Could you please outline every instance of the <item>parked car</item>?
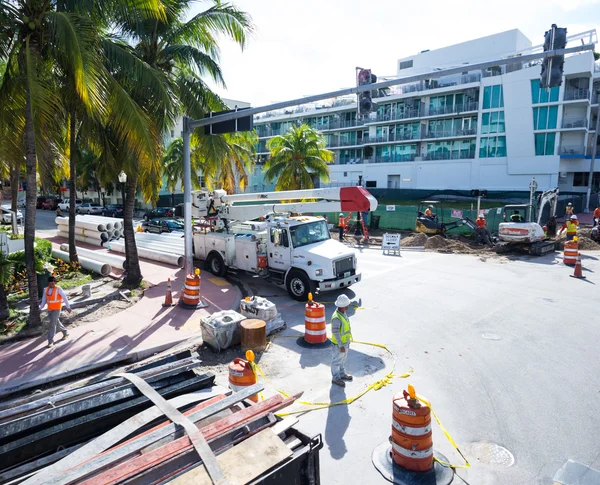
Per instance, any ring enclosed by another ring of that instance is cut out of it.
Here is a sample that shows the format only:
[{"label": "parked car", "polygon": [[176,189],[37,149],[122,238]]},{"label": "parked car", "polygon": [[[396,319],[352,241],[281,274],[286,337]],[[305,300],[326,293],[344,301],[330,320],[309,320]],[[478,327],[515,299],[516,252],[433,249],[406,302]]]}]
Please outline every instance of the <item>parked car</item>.
[{"label": "parked car", "polygon": [[104,208],[102,206],[92,203],[87,202],[89,203],[84,203],[76,207],[76,213],[81,214],[101,215],[103,211]]},{"label": "parked car", "polygon": [[58,204],[62,202],[62,199],[56,198],[47,198],[45,202],[42,203],[42,209],[47,210],[55,210],[58,208]]},{"label": "parked car", "polygon": [[25,208],[26,206],[26,199],[24,198],[19,198],[17,202],[17,207],[20,208]]},{"label": "parked car", "polygon": [[110,217],[123,218],[123,213],[124,209],[122,205],[115,204],[111,204],[104,208],[104,209],[102,213],[103,216]]},{"label": "parked car", "polygon": [[36,209],[42,209],[42,206],[45,201],[46,203],[46,197],[40,196],[36,198]]},{"label": "parked car", "polygon": [[[70,205],[70,199],[64,199],[58,204],[58,208],[60,208],[60,210],[65,212],[69,211]],[[76,208],[84,202],[80,199],[76,199]]]},{"label": "parked car", "polygon": [[[9,209],[2,208],[1,222],[4,224],[11,224],[12,222],[12,215]],[[23,221],[23,214],[18,209],[16,213],[17,217],[17,223],[22,225]]]},{"label": "parked car", "polygon": [[144,231],[147,232],[157,233],[160,234],[164,232],[172,233],[173,232],[184,232],[184,226],[182,221],[175,219],[155,219],[148,222],[144,224]]},{"label": "parked car", "polygon": [[156,208],[145,213],[143,217],[144,221],[149,221],[153,219],[162,218],[167,218],[173,217],[175,212],[173,208]]}]

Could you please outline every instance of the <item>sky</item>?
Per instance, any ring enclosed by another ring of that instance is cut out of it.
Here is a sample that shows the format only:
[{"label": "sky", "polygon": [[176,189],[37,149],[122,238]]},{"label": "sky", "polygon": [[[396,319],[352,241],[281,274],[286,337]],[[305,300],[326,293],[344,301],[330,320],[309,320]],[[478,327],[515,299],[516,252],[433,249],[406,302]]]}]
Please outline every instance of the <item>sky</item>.
[{"label": "sky", "polygon": [[[244,51],[228,40],[220,39],[221,52],[220,63],[228,89],[213,87],[222,97],[249,102],[255,106],[346,88],[355,84],[355,66],[369,68],[380,77],[396,74],[396,60],[428,49],[434,49],[516,28],[520,30],[536,45],[543,43],[543,34],[554,22],[560,27],[567,27],[569,35],[591,29],[600,30],[600,0],[430,0],[426,1],[378,0],[232,0],[235,6],[251,15],[255,29]],[[206,9],[209,2],[190,2],[192,14]]]}]

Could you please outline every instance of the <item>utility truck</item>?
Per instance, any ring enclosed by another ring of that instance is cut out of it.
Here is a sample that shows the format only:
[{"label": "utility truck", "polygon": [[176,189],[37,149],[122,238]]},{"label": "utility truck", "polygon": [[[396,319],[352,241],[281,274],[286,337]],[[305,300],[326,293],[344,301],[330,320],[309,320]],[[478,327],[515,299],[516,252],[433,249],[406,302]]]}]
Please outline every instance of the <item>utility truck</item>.
[{"label": "utility truck", "polygon": [[193,231],[193,252],[195,257],[205,262],[207,270],[221,277],[229,270],[244,271],[259,275],[274,283],[285,286],[291,297],[299,301],[306,301],[309,293],[329,291],[348,287],[360,281],[361,275],[357,268],[357,258],[354,250],[331,238],[325,217],[302,215],[328,212],[373,211],[377,208],[377,200],[363,187],[330,188],[228,195],[224,190],[193,192],[192,215],[195,220]]}]

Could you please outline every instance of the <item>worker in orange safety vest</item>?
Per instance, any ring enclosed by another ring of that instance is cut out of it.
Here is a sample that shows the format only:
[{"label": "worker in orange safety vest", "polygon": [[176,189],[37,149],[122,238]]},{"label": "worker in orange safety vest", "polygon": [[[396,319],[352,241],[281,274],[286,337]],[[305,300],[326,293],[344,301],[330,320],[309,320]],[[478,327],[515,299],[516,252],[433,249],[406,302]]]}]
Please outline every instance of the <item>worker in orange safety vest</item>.
[{"label": "worker in orange safety vest", "polygon": [[432,211],[433,207],[432,205],[429,205],[426,209],[424,213],[425,216],[428,217],[432,218],[434,215]]},{"label": "worker in orange safety vest", "polygon": [[573,214],[574,213],[574,209],[572,203],[568,203],[566,208],[565,209],[565,219],[569,219]]},{"label": "worker in orange safety vest", "polygon": [[342,242],[344,238],[344,235],[346,224],[344,216],[344,213],[340,213],[339,216],[339,222],[338,226],[339,234],[339,241]]},{"label": "worker in orange safety vest", "polygon": [[566,233],[566,238],[568,241],[572,240],[577,234],[578,221],[576,215],[571,215],[570,217],[561,228],[559,235],[566,229],[567,235]]},{"label": "worker in orange safety vest", "polygon": [[600,207],[598,207],[594,210],[593,215],[593,227],[599,225],[600,221]]},{"label": "worker in orange safety vest", "polygon": [[54,341],[53,341],[57,326],[58,326],[59,331],[63,333],[63,340],[68,338],[69,334],[67,330],[59,320],[61,309],[64,301],[64,303],[69,313],[72,311],[67,297],[62,288],[56,286],[56,281],[54,276],[50,276],[48,280],[48,287],[45,288],[40,306],[41,311],[47,303],[50,322],[47,335],[48,341],[48,348],[52,348],[54,345]]}]

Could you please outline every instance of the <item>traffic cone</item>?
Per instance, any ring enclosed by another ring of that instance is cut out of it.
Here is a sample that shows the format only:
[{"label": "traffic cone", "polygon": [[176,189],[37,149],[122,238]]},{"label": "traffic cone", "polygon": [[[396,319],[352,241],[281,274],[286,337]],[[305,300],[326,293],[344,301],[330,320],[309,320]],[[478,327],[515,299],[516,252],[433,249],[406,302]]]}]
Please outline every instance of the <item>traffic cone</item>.
[{"label": "traffic cone", "polygon": [[173,306],[172,290],[172,286],[170,278],[168,278],[166,294],[165,296],[165,300],[162,306],[165,307]]},{"label": "traffic cone", "polygon": [[571,277],[579,279],[585,279],[586,277],[582,275],[582,269],[581,258],[579,254],[578,256],[573,275],[570,275]]}]

